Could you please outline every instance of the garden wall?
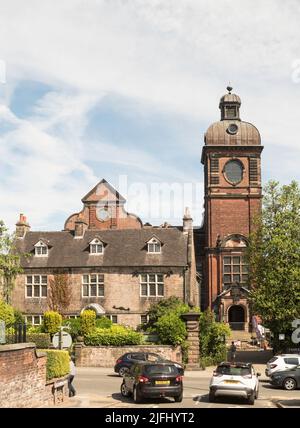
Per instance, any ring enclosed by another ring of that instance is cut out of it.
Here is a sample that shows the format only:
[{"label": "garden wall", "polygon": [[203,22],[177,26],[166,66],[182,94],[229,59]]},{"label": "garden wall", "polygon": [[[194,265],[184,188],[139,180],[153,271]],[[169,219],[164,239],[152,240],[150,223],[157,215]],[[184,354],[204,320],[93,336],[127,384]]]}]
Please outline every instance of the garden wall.
[{"label": "garden wall", "polygon": [[75,348],[76,366],[81,367],[113,367],[115,364],[117,359],[125,353],[130,352],[134,353],[137,352],[147,352],[156,353],[167,359],[181,363],[182,361],[182,357],[181,348],[164,345],[143,345],[119,347],[107,346],[86,346],[82,344],[76,344]]},{"label": "garden wall", "polygon": [[[0,407],[15,408],[28,408],[50,406],[58,403],[68,398],[68,390],[65,379],[55,379],[46,383],[46,354],[37,355],[36,351],[36,347],[34,343],[21,343],[23,344],[0,345]],[[58,388],[53,388],[55,384]]]}]

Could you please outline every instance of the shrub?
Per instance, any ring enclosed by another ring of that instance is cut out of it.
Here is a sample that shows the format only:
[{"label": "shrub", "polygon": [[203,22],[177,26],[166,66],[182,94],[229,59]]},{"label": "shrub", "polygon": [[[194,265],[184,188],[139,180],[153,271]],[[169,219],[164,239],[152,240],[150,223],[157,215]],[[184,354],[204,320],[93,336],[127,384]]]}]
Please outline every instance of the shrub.
[{"label": "shrub", "polygon": [[111,320],[105,316],[96,319],[96,327],[99,328],[111,328],[113,324]]},{"label": "shrub", "polygon": [[22,311],[20,311],[16,309],[14,309],[14,315],[15,321],[16,323],[23,324],[25,321],[24,317],[21,312]]},{"label": "shrub", "polygon": [[46,373],[47,380],[60,377],[67,375],[70,371],[70,359],[68,351],[56,350],[43,350],[47,355],[47,360]]},{"label": "shrub", "polygon": [[37,348],[39,349],[43,348],[49,348],[51,344],[50,337],[50,335],[46,333],[31,333],[27,334],[27,341],[35,343]]},{"label": "shrub", "polygon": [[218,363],[227,359],[226,341],[226,337],[230,336],[231,330],[226,324],[215,321],[213,312],[210,310],[200,313],[199,328],[200,352],[201,357],[200,362],[204,367],[208,365],[214,365]]},{"label": "shrub", "polygon": [[52,335],[58,332],[61,326],[62,322],[62,317],[59,313],[52,311],[48,311],[44,313],[43,328],[45,330],[43,331]]},{"label": "shrub", "polygon": [[159,337],[160,342],[163,344],[170,344],[174,346],[182,344],[185,341],[187,334],[185,322],[179,317],[177,313],[173,312],[163,315],[159,319],[155,324],[156,331]]},{"label": "shrub", "polygon": [[172,312],[176,313],[179,318],[181,314],[188,313],[190,309],[188,305],[186,304],[180,299],[177,297],[173,296],[169,298],[161,300],[157,303],[152,304],[148,312],[149,321],[142,328],[149,331],[155,331],[155,325],[158,320],[164,315],[170,314]]},{"label": "shrub", "polygon": [[39,325],[34,325],[34,326],[30,324],[27,324],[27,334],[35,334],[44,333],[43,328],[43,326]]},{"label": "shrub", "polygon": [[80,318],[74,318],[72,319],[67,319],[63,321],[63,325],[68,326],[69,326],[69,329],[66,330],[71,336],[74,341],[81,333],[81,322]]},{"label": "shrub", "polygon": [[95,311],[91,310],[85,310],[81,315],[81,334],[85,335],[84,336],[92,332],[96,325],[96,315]]},{"label": "shrub", "polygon": [[128,328],[121,326],[113,325],[110,329],[106,328],[96,328],[85,336],[84,341],[85,345],[97,346],[101,345],[114,346],[137,345],[143,343],[143,335],[140,333]]},{"label": "shrub", "polygon": [[12,306],[6,303],[2,300],[0,300],[0,320],[2,320],[6,323],[4,324],[12,324],[16,321],[15,320],[14,310]]}]

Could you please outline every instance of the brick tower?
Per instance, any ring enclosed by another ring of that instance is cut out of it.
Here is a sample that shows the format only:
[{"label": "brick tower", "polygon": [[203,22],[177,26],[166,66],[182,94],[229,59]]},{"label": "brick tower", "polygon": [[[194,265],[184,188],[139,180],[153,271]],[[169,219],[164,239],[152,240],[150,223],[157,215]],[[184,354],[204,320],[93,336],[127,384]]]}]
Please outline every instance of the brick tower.
[{"label": "brick tower", "polygon": [[248,330],[250,316],[248,302],[247,265],[243,256],[247,243],[247,238],[252,230],[254,217],[260,211],[262,194],[261,185],[261,165],[260,158],[262,150],[261,141],[259,132],[255,126],[240,119],[240,111],[241,101],[239,96],[232,93],[232,87],[227,87],[228,93],[221,98],[219,106],[221,113],[221,120],[212,124],[208,129],[205,135],[201,161],[204,165],[205,183],[205,216],[204,220],[205,251],[203,263],[203,285],[205,289],[206,306],[213,308],[219,320],[228,322],[234,330]]}]

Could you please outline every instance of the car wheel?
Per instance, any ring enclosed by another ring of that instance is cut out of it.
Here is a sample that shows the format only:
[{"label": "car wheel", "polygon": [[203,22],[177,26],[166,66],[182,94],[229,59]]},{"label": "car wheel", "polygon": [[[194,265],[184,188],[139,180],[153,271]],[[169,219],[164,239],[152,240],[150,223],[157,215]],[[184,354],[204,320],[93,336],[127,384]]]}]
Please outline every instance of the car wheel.
[{"label": "car wheel", "polygon": [[124,381],[123,381],[121,385],[120,391],[121,389],[121,395],[124,397],[129,397],[131,394],[126,385]]},{"label": "car wheel", "polygon": [[175,402],[182,402],[183,398],[183,392],[181,392],[180,395],[174,397]]},{"label": "car wheel", "polygon": [[297,385],[296,381],[292,378],[286,378],[283,383],[283,385],[284,389],[288,390],[292,390],[296,389]]},{"label": "car wheel", "polygon": [[255,393],[255,399],[258,399],[259,395],[259,389],[257,389]]},{"label": "car wheel", "polygon": [[216,400],[215,394],[212,392],[210,392],[209,395],[209,402],[214,403]]},{"label": "car wheel", "polygon": [[254,405],[255,399],[255,392],[252,392],[250,396],[249,396],[247,401],[249,405]]},{"label": "car wheel", "polygon": [[138,387],[137,385],[135,388],[134,386],[133,394],[133,398],[135,403],[137,403],[137,404],[142,402],[142,397]]},{"label": "car wheel", "polygon": [[128,373],[129,369],[126,367],[121,367],[119,370],[119,376],[124,377],[125,374]]}]

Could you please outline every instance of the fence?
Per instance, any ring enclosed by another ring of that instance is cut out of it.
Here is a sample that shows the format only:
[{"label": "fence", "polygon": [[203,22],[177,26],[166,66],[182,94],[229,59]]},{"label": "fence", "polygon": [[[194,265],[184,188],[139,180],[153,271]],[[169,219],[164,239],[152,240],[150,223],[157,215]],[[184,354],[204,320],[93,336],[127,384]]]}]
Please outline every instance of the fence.
[{"label": "fence", "polygon": [[2,331],[0,343],[5,344],[27,343],[26,333],[27,331],[27,327],[26,324],[20,323],[15,323],[13,324],[6,324],[4,330],[3,327],[1,331]]}]

